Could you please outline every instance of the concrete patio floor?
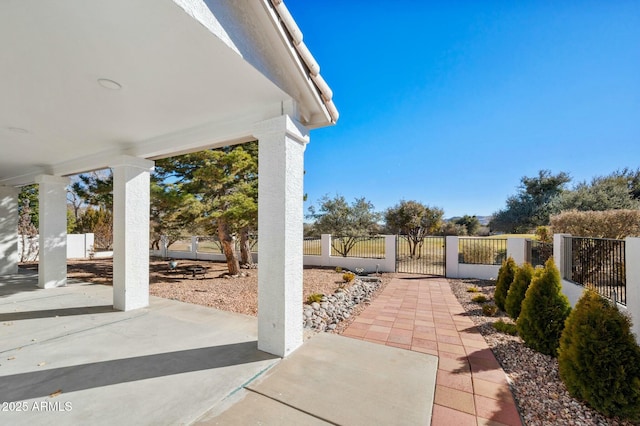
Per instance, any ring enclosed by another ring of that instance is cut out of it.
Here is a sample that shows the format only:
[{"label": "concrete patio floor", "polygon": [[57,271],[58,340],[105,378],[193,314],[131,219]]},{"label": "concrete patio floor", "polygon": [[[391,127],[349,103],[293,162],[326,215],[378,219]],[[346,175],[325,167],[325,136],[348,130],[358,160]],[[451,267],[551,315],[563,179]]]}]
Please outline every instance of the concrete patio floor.
[{"label": "concrete patio floor", "polygon": [[438,360],[434,356],[333,335],[316,335],[285,360],[257,350],[257,318],[154,297],[148,308],[125,312],[112,310],[112,287],[76,282],[61,288],[44,290],[37,288],[37,275],[19,274],[0,279],[0,405],[0,424],[25,425],[56,424],[128,425],[191,424],[374,424],[376,418],[387,424],[430,424]]}]

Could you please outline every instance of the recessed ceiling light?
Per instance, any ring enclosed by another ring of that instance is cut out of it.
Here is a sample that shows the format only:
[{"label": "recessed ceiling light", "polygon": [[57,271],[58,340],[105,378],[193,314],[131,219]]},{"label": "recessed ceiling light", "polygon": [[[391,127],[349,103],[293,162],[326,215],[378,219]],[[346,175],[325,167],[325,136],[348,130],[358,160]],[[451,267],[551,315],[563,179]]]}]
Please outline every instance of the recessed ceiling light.
[{"label": "recessed ceiling light", "polygon": [[118,82],[108,79],[101,78],[96,81],[103,87],[107,89],[114,90],[119,90],[123,87]]},{"label": "recessed ceiling light", "polygon": [[26,129],[17,127],[7,127],[7,131],[8,130],[15,133],[26,134],[30,132]]}]

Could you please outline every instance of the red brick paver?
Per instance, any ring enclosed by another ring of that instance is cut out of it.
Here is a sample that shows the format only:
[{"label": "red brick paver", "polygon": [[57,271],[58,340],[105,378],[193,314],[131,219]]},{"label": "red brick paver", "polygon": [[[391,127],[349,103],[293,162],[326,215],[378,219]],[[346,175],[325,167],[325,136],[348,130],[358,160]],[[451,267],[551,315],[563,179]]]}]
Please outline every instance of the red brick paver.
[{"label": "red brick paver", "polygon": [[409,276],[405,278],[394,278],[372,304],[366,308],[345,331],[342,335],[372,342],[435,355],[439,357],[432,421],[432,426],[457,425],[482,425],[486,424],[516,426],[522,425],[506,376],[484,339],[457,300],[445,278],[416,276]]}]

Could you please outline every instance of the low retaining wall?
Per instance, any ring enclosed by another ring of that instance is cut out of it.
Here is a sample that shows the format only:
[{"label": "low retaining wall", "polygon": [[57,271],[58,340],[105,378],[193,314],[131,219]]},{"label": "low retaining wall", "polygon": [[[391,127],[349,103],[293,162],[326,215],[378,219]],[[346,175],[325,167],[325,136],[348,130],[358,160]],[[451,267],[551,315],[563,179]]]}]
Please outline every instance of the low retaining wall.
[{"label": "low retaining wall", "polygon": [[[472,278],[489,280],[490,279],[496,279],[501,265],[467,264],[459,262],[459,237],[455,236],[446,236],[446,277],[451,278]],[[518,264],[522,264],[526,258],[526,240],[523,238],[507,238],[507,242],[506,246],[507,252],[507,257],[511,256]]]},{"label": "low retaining wall", "polygon": [[[362,268],[367,272],[395,272],[396,264],[396,242],[394,234],[385,236],[385,258],[361,258],[353,257],[331,256],[331,235],[322,235],[321,240],[321,255],[306,255],[302,257],[304,266],[339,267],[353,271],[357,268]],[[216,261],[224,262],[226,259],[222,253],[197,252],[197,239],[193,236],[190,250],[176,251],[168,249],[154,250],[150,250],[150,255],[165,258]],[[259,253],[252,253],[254,262],[258,262]]]}]

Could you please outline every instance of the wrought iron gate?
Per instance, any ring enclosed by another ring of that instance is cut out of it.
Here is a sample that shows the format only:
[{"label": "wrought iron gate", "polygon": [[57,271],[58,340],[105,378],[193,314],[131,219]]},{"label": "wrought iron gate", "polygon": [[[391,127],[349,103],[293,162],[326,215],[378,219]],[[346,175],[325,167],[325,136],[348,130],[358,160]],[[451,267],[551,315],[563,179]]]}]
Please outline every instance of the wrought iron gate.
[{"label": "wrought iron gate", "polygon": [[436,237],[438,236],[425,237],[422,241],[415,244],[405,235],[396,235],[396,271],[398,272],[446,276],[446,241],[445,237]]}]

